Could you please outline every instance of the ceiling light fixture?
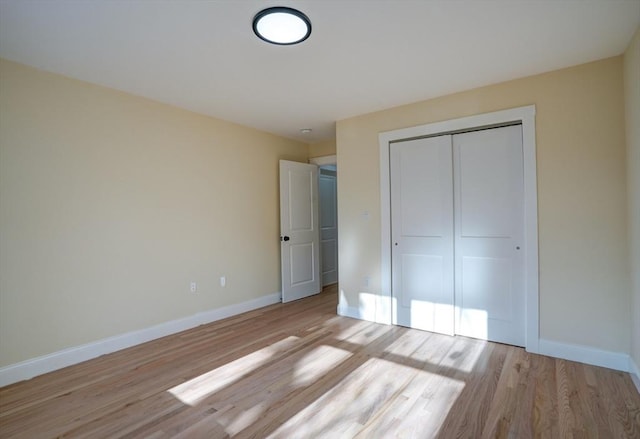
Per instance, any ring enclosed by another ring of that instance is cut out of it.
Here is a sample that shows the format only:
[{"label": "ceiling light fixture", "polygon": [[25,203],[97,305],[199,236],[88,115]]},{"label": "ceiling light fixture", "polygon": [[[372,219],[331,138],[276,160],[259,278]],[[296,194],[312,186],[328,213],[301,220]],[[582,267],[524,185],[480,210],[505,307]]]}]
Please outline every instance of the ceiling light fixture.
[{"label": "ceiling light fixture", "polygon": [[313,131],[312,130],[311,128],[304,128],[300,129],[300,131],[302,134],[309,134]]},{"label": "ceiling light fixture", "polygon": [[308,17],[304,14],[296,9],[285,7],[271,7],[261,11],[253,18],[253,31],[259,38],[267,42],[278,45],[292,45],[300,43],[306,40],[311,35],[311,23]]}]

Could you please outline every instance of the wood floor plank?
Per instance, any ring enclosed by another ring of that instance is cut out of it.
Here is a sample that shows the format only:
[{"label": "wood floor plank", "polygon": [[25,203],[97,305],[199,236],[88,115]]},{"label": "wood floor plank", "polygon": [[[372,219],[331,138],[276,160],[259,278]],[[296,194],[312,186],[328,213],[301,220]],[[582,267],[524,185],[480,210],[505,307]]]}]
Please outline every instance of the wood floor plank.
[{"label": "wood floor plank", "polygon": [[640,438],[640,397],[628,374],[528,353],[516,347],[377,324],[336,316],[337,290],[335,286],[321,294],[287,304],[274,305],[149,342],[0,389],[0,438],[237,438],[477,438]]}]

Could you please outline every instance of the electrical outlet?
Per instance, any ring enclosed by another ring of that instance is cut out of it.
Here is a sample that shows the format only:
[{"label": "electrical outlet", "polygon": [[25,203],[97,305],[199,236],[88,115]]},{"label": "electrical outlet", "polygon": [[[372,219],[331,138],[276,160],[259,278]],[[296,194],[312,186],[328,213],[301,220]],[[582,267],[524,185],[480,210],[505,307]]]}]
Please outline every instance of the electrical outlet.
[{"label": "electrical outlet", "polygon": [[194,281],[193,280],[190,284],[190,292],[195,293],[197,290],[197,283]]}]

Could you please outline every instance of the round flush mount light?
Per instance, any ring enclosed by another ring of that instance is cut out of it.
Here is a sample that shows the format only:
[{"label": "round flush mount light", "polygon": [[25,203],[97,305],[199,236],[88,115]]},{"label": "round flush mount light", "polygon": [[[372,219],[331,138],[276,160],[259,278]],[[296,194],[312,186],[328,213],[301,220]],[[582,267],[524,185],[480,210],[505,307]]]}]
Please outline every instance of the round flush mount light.
[{"label": "round flush mount light", "polygon": [[292,45],[300,43],[307,39],[311,33],[311,23],[308,17],[304,14],[296,9],[285,7],[271,7],[261,11],[253,18],[253,29],[255,34],[261,39],[267,42],[278,45]]}]

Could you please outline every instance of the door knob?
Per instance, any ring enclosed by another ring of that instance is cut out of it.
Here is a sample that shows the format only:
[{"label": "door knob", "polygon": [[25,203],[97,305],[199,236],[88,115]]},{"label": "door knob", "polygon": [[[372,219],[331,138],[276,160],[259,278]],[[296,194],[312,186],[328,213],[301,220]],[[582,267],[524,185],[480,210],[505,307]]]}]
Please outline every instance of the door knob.
[{"label": "door knob", "polygon": [[289,241],[290,239],[290,237],[288,236],[283,236],[285,237],[281,237],[281,241]]}]

